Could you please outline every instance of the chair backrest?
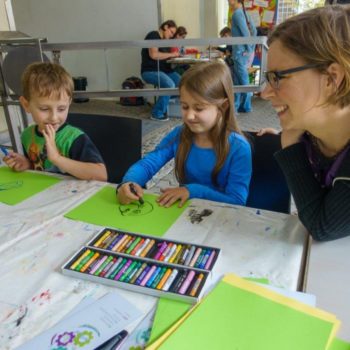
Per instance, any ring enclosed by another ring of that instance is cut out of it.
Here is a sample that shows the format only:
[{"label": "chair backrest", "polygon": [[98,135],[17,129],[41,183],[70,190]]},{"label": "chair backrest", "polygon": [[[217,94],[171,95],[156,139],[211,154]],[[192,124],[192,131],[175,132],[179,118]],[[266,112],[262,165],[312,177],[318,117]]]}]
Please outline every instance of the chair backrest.
[{"label": "chair backrest", "polygon": [[108,181],[114,183],[120,183],[124,174],[130,166],[141,158],[142,136],[142,121],[138,119],[105,115],[95,115],[89,114],[69,113],[67,120],[68,123],[81,129],[87,134],[98,149],[105,162],[108,174]]},{"label": "chair backrest", "polygon": [[266,134],[262,136],[257,136],[256,132],[246,132],[247,136],[251,140],[252,148],[253,170],[247,203],[248,207],[256,208],[285,213],[290,213],[291,203],[291,195],[289,190],[283,173],[273,155],[275,152],[281,148],[280,135]]}]

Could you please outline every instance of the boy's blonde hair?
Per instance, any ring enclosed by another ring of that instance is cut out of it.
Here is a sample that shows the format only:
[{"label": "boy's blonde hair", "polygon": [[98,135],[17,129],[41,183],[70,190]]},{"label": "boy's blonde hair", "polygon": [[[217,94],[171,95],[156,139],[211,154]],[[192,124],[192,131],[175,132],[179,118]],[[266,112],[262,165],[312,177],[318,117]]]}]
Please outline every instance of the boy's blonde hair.
[{"label": "boy's blonde hair", "polygon": [[[212,173],[212,180],[214,184],[217,183],[217,176],[225,162],[230,150],[228,138],[232,131],[242,134],[234,115],[234,102],[233,83],[230,70],[224,62],[210,62],[193,65],[189,70],[187,70],[183,75],[179,85],[180,95],[183,88],[192,95],[205,103],[217,106],[221,118],[218,118],[218,122],[210,131],[209,136],[214,146],[214,152],[216,153],[217,161]],[[178,180],[181,184],[185,182],[185,162],[192,144],[194,133],[184,124],[177,154],[175,160],[175,172]]]},{"label": "boy's blonde hair", "polygon": [[23,73],[21,83],[22,81],[22,94],[25,99],[29,101],[32,96],[35,95],[41,97],[53,96],[59,98],[62,92],[66,92],[71,99],[73,95],[74,86],[72,78],[68,72],[59,64],[48,62],[36,62],[27,66]]},{"label": "boy's blonde hair", "polygon": [[321,64],[320,72],[327,74],[326,68],[333,63],[337,63],[344,68],[344,78],[336,92],[327,99],[326,104],[334,105],[338,104],[342,107],[346,106],[350,104],[350,5],[333,5],[313,9],[292,17],[278,25],[269,37],[268,42],[269,45],[278,39],[283,46],[305,60],[306,63],[310,63]]}]

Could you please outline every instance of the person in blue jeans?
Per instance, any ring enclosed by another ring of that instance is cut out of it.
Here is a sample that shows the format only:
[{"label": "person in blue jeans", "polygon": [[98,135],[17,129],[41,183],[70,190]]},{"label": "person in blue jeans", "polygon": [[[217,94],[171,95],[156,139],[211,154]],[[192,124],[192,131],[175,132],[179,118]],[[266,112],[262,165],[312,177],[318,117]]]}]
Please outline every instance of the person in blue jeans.
[{"label": "person in blue jeans", "polygon": [[[178,87],[181,76],[173,70],[170,64],[166,62],[168,59],[179,56],[179,52],[171,52],[171,48],[167,47],[154,47],[152,48],[143,48],[141,52],[142,59],[141,68],[141,75],[143,80],[148,83],[163,88],[173,88]],[[169,20],[161,24],[159,30],[150,32],[146,35],[145,40],[149,40],[172,39],[177,29],[176,22]],[[153,106],[151,119],[163,121],[169,120],[166,114],[170,98],[170,96],[159,96],[154,106]]]},{"label": "person in blue jeans", "polygon": [[[257,32],[256,28],[250,16],[245,12],[243,0],[229,0],[229,3],[233,10],[231,26],[232,37],[245,37],[256,36]],[[249,85],[248,65],[250,64],[251,58],[255,48],[255,45],[233,45],[232,54],[234,61],[234,85]],[[251,101],[252,93],[235,93],[235,108],[236,112],[247,113],[252,111]]]}]

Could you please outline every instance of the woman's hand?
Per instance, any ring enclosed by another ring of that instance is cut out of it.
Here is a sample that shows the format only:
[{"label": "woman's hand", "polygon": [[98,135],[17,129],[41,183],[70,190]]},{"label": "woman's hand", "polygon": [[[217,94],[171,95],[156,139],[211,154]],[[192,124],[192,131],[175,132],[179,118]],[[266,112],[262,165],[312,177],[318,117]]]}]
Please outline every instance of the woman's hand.
[{"label": "woman's hand", "polygon": [[15,171],[24,171],[30,169],[31,169],[31,164],[29,160],[24,156],[14,152],[11,152],[9,155],[4,157],[3,160],[7,166],[11,168]]},{"label": "woman's hand", "polygon": [[174,203],[179,200],[179,204],[178,207],[182,207],[186,201],[189,197],[189,192],[186,187],[178,187],[176,188],[171,188],[161,189],[162,194],[158,197],[157,202],[158,202],[160,206],[169,207]]},{"label": "woman's hand", "polygon": [[[143,191],[142,187],[135,183],[127,182],[118,188],[117,195],[117,196],[119,203],[124,204],[128,204],[132,202],[133,201],[137,201],[140,199],[139,198],[143,197]],[[132,192],[130,185],[131,184],[133,184],[133,188],[135,189],[136,193],[136,194]]]}]

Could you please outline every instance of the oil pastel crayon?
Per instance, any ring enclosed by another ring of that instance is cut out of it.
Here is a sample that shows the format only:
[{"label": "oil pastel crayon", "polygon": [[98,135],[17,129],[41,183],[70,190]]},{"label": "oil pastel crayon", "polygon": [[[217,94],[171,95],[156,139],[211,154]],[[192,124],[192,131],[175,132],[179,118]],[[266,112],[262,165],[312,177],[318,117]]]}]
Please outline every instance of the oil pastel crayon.
[{"label": "oil pastel crayon", "polygon": [[109,279],[114,279],[115,277],[123,267],[126,264],[127,260],[126,258],[123,258],[119,265],[117,267],[112,273],[109,277]]},{"label": "oil pastel crayon", "polygon": [[0,146],[1,151],[3,152],[6,157],[7,155],[8,157],[9,153],[6,147],[2,146]]},{"label": "oil pastel crayon", "polygon": [[178,274],[178,270],[176,269],[174,269],[169,277],[166,281],[164,285],[163,286],[162,290],[164,291],[168,291],[171,286],[173,283]]},{"label": "oil pastel crayon", "polygon": [[134,241],[137,238],[134,236],[130,236],[130,238],[126,243],[123,248],[118,251],[121,252],[126,253],[127,250]]},{"label": "oil pastel crayon", "polygon": [[129,283],[131,280],[136,274],[142,264],[141,262],[137,262],[135,266],[134,266],[130,272],[127,277],[126,277],[124,282]]},{"label": "oil pastel crayon", "polygon": [[189,251],[184,262],[184,266],[185,264],[186,266],[190,264],[190,260],[191,261],[193,256],[195,252],[195,246],[192,246]]},{"label": "oil pastel crayon", "polygon": [[98,252],[95,252],[89,261],[87,261],[87,262],[80,270],[80,272],[85,272],[90,266],[96,262],[100,255]]},{"label": "oil pastel crayon", "polygon": [[131,259],[132,262],[120,277],[118,280],[122,282],[126,281],[125,280],[128,276],[133,270],[138,263],[138,261],[132,261]]},{"label": "oil pastel crayon", "polygon": [[142,257],[153,258],[156,253],[158,249],[157,245],[155,240],[151,240],[151,241],[148,248],[148,246],[145,248],[146,252],[142,252],[140,256]]},{"label": "oil pastel crayon", "polygon": [[126,254],[130,254],[137,245],[141,240],[141,237],[136,237],[133,241],[129,247],[126,251]]},{"label": "oil pastel crayon", "polygon": [[184,245],[178,244],[174,252],[168,261],[170,262],[168,263],[173,263],[179,255],[181,250],[183,246]]},{"label": "oil pastel crayon", "polygon": [[148,238],[146,239],[145,239],[141,245],[140,245],[135,253],[135,256],[140,256],[140,255],[143,251],[148,245],[151,240]]},{"label": "oil pastel crayon", "polygon": [[110,276],[113,272],[118,266],[121,262],[124,259],[121,257],[119,257],[111,267],[109,271],[106,273],[105,278],[109,278]]},{"label": "oil pastel crayon", "polygon": [[120,246],[119,246],[117,251],[120,252],[121,252],[125,249],[124,248],[130,240],[131,239],[133,238],[129,235],[126,235],[125,239],[123,241]]},{"label": "oil pastel crayon", "polygon": [[115,238],[115,234],[113,234],[111,233],[102,243],[100,247],[101,248],[106,249],[112,242]]},{"label": "oil pastel crayon", "polygon": [[199,266],[198,267],[203,269],[204,267],[205,269],[205,266],[210,256],[212,251],[211,249],[207,249],[207,250]]},{"label": "oil pastel crayon", "polygon": [[120,278],[129,267],[132,263],[132,261],[133,260],[129,259],[120,270],[115,277],[114,280],[119,280]]},{"label": "oil pastel crayon", "polygon": [[148,280],[146,284],[147,287],[150,287],[154,281],[155,279],[161,271],[162,269],[159,265],[154,271]]},{"label": "oil pastel crayon", "polygon": [[215,250],[213,250],[210,255],[204,268],[208,270],[210,267],[212,263],[216,253]]},{"label": "oil pastel crayon", "polygon": [[179,290],[186,279],[188,275],[189,271],[187,270],[186,270],[181,273],[180,272],[180,276],[176,282],[175,284],[174,282],[170,289],[170,291],[174,293],[178,293]]},{"label": "oil pastel crayon", "polygon": [[189,253],[190,253],[190,249],[191,249],[190,245],[187,245],[182,254],[178,262],[180,264],[185,264],[186,259]]},{"label": "oil pastel crayon", "polygon": [[121,240],[124,235],[120,233],[117,233],[116,237],[113,240],[110,244],[106,249],[108,250],[112,250],[115,245]]},{"label": "oil pastel crayon", "polygon": [[174,244],[170,242],[167,246],[166,248],[157,260],[162,261],[164,261],[165,257],[169,254],[169,252]]},{"label": "oil pastel crayon", "polygon": [[94,267],[89,273],[89,274],[93,274],[91,275],[95,274],[96,270],[97,271],[107,258],[107,255],[102,255],[104,256],[101,256],[98,262]]},{"label": "oil pastel crayon", "polygon": [[76,269],[76,268],[79,264],[91,251],[88,248],[78,259],[74,261],[70,268],[71,269]]},{"label": "oil pastel crayon", "polygon": [[105,260],[96,271],[94,275],[99,276],[107,265],[108,265],[111,260],[112,262],[113,256],[108,256],[108,258],[106,254],[106,258]]},{"label": "oil pastel crayon", "polygon": [[109,236],[110,231],[107,230],[94,244],[95,247],[99,247],[100,245],[104,240],[107,236]]},{"label": "oil pastel crayon", "polygon": [[184,244],[179,246],[181,246],[181,247],[180,251],[178,253],[175,258],[174,257],[173,263],[176,264],[180,262],[181,258],[183,255],[186,249],[186,245]]},{"label": "oil pastel crayon", "polygon": [[164,262],[168,262],[169,260],[174,254],[177,248],[177,245],[175,244],[174,243],[171,247],[171,248],[168,253],[168,254],[165,255]]},{"label": "oil pastel crayon", "polygon": [[136,285],[140,285],[140,284],[144,278],[151,268],[151,266],[147,264],[146,268],[143,270],[141,274],[137,279],[135,283]]},{"label": "oil pastel crayon", "polygon": [[117,251],[118,251],[120,247],[124,244],[125,240],[127,240],[128,236],[128,235],[125,234],[117,243],[112,249],[112,251],[116,252]]},{"label": "oil pastel crayon", "polygon": [[164,251],[165,251],[167,247],[167,244],[164,240],[164,242],[160,244],[160,247],[153,259],[158,260],[159,260],[159,259]]},{"label": "oil pastel crayon", "polygon": [[161,279],[159,283],[156,288],[158,289],[162,289],[165,283],[171,274],[172,273],[172,269],[171,268],[167,268],[167,269],[164,275]]},{"label": "oil pastel crayon", "polygon": [[76,268],[77,271],[81,271],[81,270],[86,263],[93,257],[94,253],[94,251],[89,250],[89,254],[84,257],[79,263]]},{"label": "oil pastel crayon", "polygon": [[198,247],[196,250],[195,254],[194,255],[189,264],[190,267],[193,267],[199,256],[202,251],[202,248]]},{"label": "oil pastel crayon", "polygon": [[167,268],[166,267],[162,267],[160,271],[150,286],[151,288],[155,289],[166,272]]},{"label": "oil pastel crayon", "polygon": [[198,291],[202,281],[203,281],[204,277],[204,274],[202,273],[200,273],[196,280],[195,281],[195,282],[191,290],[190,291],[189,295],[191,296],[195,296],[196,295]]},{"label": "oil pastel crayon", "polygon": [[139,242],[138,242],[130,253],[130,255],[136,255],[136,253],[144,243],[145,241],[145,239],[140,237],[140,238]]},{"label": "oil pastel crayon", "polygon": [[147,267],[147,264],[145,263],[143,263],[139,268],[134,276],[131,278],[130,283],[133,284],[135,283],[138,278],[141,274],[143,270]]},{"label": "oil pastel crayon", "polygon": [[156,265],[152,265],[152,266],[141,282],[140,285],[141,286],[145,286],[148,281],[151,277],[157,268],[157,266]]},{"label": "oil pastel crayon", "polygon": [[185,294],[187,290],[195,275],[195,271],[191,270],[187,275],[186,278],[182,284],[178,292],[180,294]]},{"label": "oil pastel crayon", "polygon": [[194,265],[194,267],[198,267],[201,263],[205,255],[207,250],[206,249],[202,249],[202,250],[199,256],[195,262]]}]

